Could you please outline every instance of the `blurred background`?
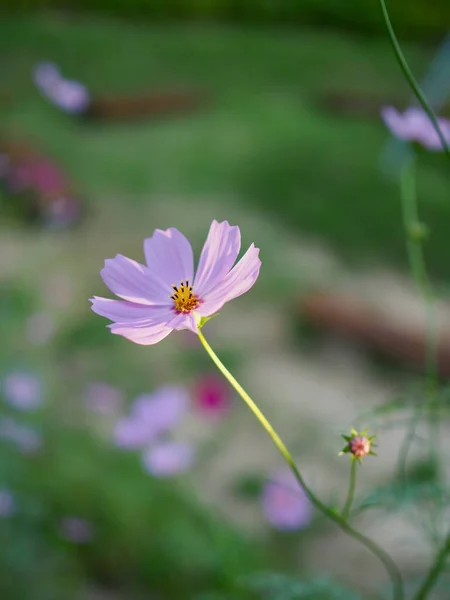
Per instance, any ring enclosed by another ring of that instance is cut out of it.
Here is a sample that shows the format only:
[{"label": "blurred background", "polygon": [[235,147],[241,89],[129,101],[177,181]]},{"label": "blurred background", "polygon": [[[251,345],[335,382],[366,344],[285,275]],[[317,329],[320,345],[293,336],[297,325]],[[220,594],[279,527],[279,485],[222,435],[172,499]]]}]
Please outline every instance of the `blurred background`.
[{"label": "blurred background", "polygon": [[[183,600],[372,598],[371,589],[387,590],[386,575],[376,559],[315,513],[284,471],[282,459],[238,397],[221,381],[194,335],[178,331],[156,346],[140,347],[109,333],[106,321],[90,312],[90,296],[110,296],[99,276],[105,259],[120,253],[143,262],[142,242],[157,228],[177,227],[189,237],[198,256],[212,218],[240,225],[245,249],[252,241],[261,248],[262,270],[255,289],[227,306],[204,330],[212,345],[279,430],[312,487],[331,505],[344,502],[349,468],[339,436],[353,426],[369,426],[379,435],[378,457],[368,458],[359,474],[356,525],[383,544],[397,560],[410,586],[415,586],[444,530],[443,512],[427,517],[434,474],[423,465],[421,444],[411,450],[409,498],[396,496],[397,462],[409,409],[420,399],[425,336],[423,310],[408,274],[397,179],[406,149],[392,141],[378,114],[383,104],[405,109],[412,100],[387,40],[377,0],[76,0],[0,1],[0,595],[3,600]],[[389,9],[409,62],[442,115],[450,116],[450,55],[444,42],[450,29],[449,0],[390,0]],[[420,158],[418,187],[421,217],[430,229],[425,254],[433,281],[443,299],[438,312],[442,329],[450,339],[448,260],[449,178],[445,158],[435,154]],[[449,352],[445,346],[439,365],[443,380],[450,373]],[[152,419],[146,424],[134,418],[143,406]],[[385,424],[385,414],[397,409],[395,423]],[[445,582],[435,597],[447,598]]]}]

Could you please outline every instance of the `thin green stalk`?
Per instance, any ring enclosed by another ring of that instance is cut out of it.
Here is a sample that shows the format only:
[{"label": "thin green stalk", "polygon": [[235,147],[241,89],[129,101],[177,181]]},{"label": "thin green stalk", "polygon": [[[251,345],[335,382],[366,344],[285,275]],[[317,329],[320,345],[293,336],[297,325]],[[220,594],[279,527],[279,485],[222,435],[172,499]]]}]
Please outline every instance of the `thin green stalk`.
[{"label": "thin green stalk", "polygon": [[400,181],[400,187],[403,222],[407,247],[409,264],[413,278],[420,294],[427,303],[431,298],[431,294],[423,251],[422,240],[420,234],[416,236],[412,235],[414,227],[420,226],[415,179],[415,160],[411,159],[403,169]]},{"label": "thin green stalk", "polygon": [[400,184],[403,225],[405,233],[408,259],[412,276],[422,300],[426,313],[426,366],[427,396],[425,402],[421,403],[414,411],[399,454],[399,473],[402,480],[406,481],[407,458],[415,437],[417,428],[425,410],[429,410],[429,422],[431,457],[433,461],[437,461],[438,450],[437,445],[438,434],[436,430],[437,422],[433,414],[436,407],[436,394],[438,382],[437,373],[437,354],[438,348],[437,331],[435,320],[434,300],[424,258],[423,237],[420,233],[414,234],[414,228],[420,224],[415,181],[415,161],[411,160],[402,171]]},{"label": "thin green stalk", "polygon": [[440,140],[445,153],[450,159],[450,148],[440,128],[436,115],[421,90],[408,65],[395,34],[388,12],[386,5],[385,0],[379,0],[383,17],[394,53],[401,69],[408,83],[417,99],[429,118]]},{"label": "thin green stalk", "polygon": [[342,518],[348,521],[353,503],[355,494],[356,482],[357,464],[357,460],[352,457],[348,493],[346,501],[343,509],[341,514]]},{"label": "thin green stalk", "polygon": [[448,557],[450,553],[450,533],[449,533],[442,547],[438,553],[435,560],[430,568],[428,573],[422,585],[415,596],[413,600],[425,600],[437,581],[441,573],[445,566]]},{"label": "thin green stalk", "polygon": [[404,594],[402,577],[395,563],[388,553],[381,548],[374,542],[350,526],[344,518],[333,511],[319,500],[307,485],[287,448],[268,420],[257,405],[220,360],[199,329],[198,335],[203,346],[210,357],[219,370],[242,398],[271,438],[292,471],[296,479],[307,495],[312,503],[319,511],[336,524],[346,533],[362,544],[374,554],[383,564],[392,582],[393,600],[404,600]]}]

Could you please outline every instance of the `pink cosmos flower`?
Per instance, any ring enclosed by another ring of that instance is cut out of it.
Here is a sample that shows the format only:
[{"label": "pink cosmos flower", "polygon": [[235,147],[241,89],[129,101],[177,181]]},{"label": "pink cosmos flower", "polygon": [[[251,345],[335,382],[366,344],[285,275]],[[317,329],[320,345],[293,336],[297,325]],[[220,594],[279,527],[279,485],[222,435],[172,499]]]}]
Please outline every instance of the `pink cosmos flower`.
[{"label": "pink cosmos flower", "polygon": [[194,262],[191,244],[184,235],[175,228],[155,231],[152,237],[144,240],[144,252],[147,265],[143,265],[122,255],[106,260],[101,274],[104,282],[121,300],[117,300],[95,297],[91,299],[93,311],[111,320],[110,331],[141,345],[156,344],[175,330],[189,329],[196,334],[200,318],[214,315],[227,302],[245,293],[254,285],[260,270],[259,249],[252,244],[240,261],[233,267],[240,250],[241,240],[239,227],[229,225],[227,221],[221,222],[213,221],[201,254],[197,271],[194,278]]},{"label": "pink cosmos flower", "polygon": [[19,410],[32,410],[38,407],[42,402],[42,385],[40,380],[36,377],[26,372],[18,371],[14,371],[7,375],[0,386],[0,390],[3,394],[6,400],[10,405]]},{"label": "pink cosmos flower", "polygon": [[[428,149],[434,151],[439,151],[443,149],[442,144],[436,131],[427,114],[421,109],[412,107],[407,109],[403,114],[399,113],[394,107],[382,107],[381,115],[384,122],[394,136],[404,141],[415,142]],[[438,124],[445,139],[450,145],[450,121],[443,118],[438,118]]]},{"label": "pink cosmos flower", "polygon": [[60,74],[59,70],[55,64],[50,62],[40,62],[35,66],[33,74],[33,78],[36,85],[40,88],[47,88],[56,82],[60,79]]},{"label": "pink cosmos flower", "polygon": [[82,84],[76,81],[66,80],[62,77],[57,66],[52,63],[45,62],[37,65],[34,70],[34,82],[44,96],[54,104],[65,111],[71,113],[82,113],[88,106],[90,102],[90,95],[88,89]]},{"label": "pink cosmos flower", "polygon": [[196,382],[195,389],[195,402],[200,411],[205,415],[214,417],[221,416],[228,412],[230,405],[230,393],[228,385],[222,378],[213,374],[209,374],[202,377]]},{"label": "pink cosmos flower", "polygon": [[264,489],[261,500],[262,508],[264,514],[270,524],[276,529],[280,531],[293,531],[301,529],[308,525],[312,517],[312,507],[310,502],[304,491],[299,485],[292,473],[286,470],[282,470],[277,473],[269,480]]},{"label": "pink cosmos flower", "polygon": [[193,446],[187,443],[163,441],[151,447],[143,454],[142,458],[145,469],[152,475],[156,477],[171,477],[181,473],[189,469],[193,464],[195,457],[195,450]]},{"label": "pink cosmos flower", "polygon": [[189,397],[187,392],[184,388],[176,386],[165,386],[158,389],[152,394],[143,394],[137,397],[132,406],[130,414],[119,421],[116,425],[114,433],[115,442],[119,447],[131,449],[140,449],[147,446],[160,436],[173,429],[185,413],[188,407]]}]

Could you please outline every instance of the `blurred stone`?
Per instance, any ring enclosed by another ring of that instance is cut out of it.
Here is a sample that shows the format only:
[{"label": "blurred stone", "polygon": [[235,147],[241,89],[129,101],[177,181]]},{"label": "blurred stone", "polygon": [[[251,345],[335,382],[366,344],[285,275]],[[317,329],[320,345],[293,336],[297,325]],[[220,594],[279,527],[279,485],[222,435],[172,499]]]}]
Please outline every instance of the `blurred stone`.
[{"label": "blurred stone", "polygon": [[[425,318],[418,322],[403,323],[396,316],[403,311],[400,304],[390,317],[371,304],[353,296],[334,293],[312,293],[301,298],[300,313],[316,326],[325,330],[362,343],[370,348],[376,349],[397,360],[420,370],[424,370],[426,365],[427,345],[427,332]],[[441,323],[439,327],[437,359],[437,366],[440,377],[450,378],[450,319],[445,323]]]}]

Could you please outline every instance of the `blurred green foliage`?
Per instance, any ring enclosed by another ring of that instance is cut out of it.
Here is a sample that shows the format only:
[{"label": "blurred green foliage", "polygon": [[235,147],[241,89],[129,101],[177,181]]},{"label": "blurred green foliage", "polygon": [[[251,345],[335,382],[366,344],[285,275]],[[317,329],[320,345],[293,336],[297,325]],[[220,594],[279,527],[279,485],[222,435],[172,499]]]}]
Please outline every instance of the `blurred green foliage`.
[{"label": "blurred green foliage", "polygon": [[[378,0],[204,0],[74,0],[2,0],[2,7],[26,10],[48,8],[97,11],[122,16],[145,16],[152,19],[177,19],[228,20],[241,22],[292,23],[300,25],[322,25],[344,27],[366,32],[381,32],[385,30],[380,15]],[[411,36],[446,32],[450,27],[450,14],[447,0],[415,0],[408,2],[401,0],[390,0],[389,7],[393,21],[400,32]]]},{"label": "blurred green foliage", "polygon": [[[12,93],[13,101],[0,112],[0,128],[27,133],[50,157],[58,157],[59,163],[87,199],[88,209],[97,219],[102,214],[121,222],[125,204],[143,218],[145,210],[152,217],[152,204],[162,197],[176,197],[187,206],[196,198],[208,200],[208,218],[231,218],[223,199],[257,212],[264,212],[292,233],[321,240],[347,262],[358,266],[382,262],[403,269],[407,265],[397,184],[384,179],[379,167],[381,153],[390,135],[376,114],[372,117],[346,116],[322,108],[323,99],[331,92],[358,93],[381,103],[408,104],[409,92],[387,41],[304,29],[289,33],[272,29],[154,25],[142,27],[110,20],[49,15],[40,17],[14,16],[0,21],[0,65],[3,89]],[[128,94],[185,87],[208,91],[213,99],[211,108],[184,119],[149,120],[105,126],[84,123],[64,115],[38,95],[30,76],[37,60],[55,60],[66,77],[84,82],[95,95]],[[430,274],[444,280],[448,273],[447,158],[433,154],[419,160],[418,188],[421,220],[431,229],[425,250]],[[407,43],[404,49],[414,72],[421,79],[429,66],[431,54],[421,47]],[[265,272],[281,273],[274,243],[265,257]],[[92,255],[80,247],[79,262],[92,260]],[[83,332],[71,332],[80,344]],[[151,221],[140,231],[144,237],[151,226]],[[279,283],[267,294],[280,292]],[[164,226],[183,224],[173,219]]]},{"label": "blurred green foliage", "polygon": [[341,586],[335,581],[327,577],[317,577],[306,579],[300,579],[274,573],[259,573],[253,575],[246,579],[247,586],[258,593],[258,597],[268,600],[360,600],[361,597],[350,590]]}]

